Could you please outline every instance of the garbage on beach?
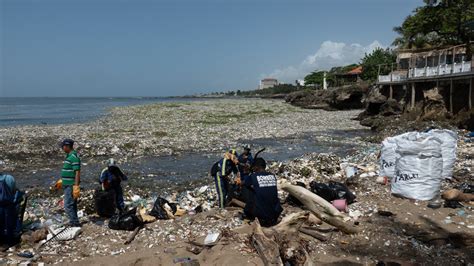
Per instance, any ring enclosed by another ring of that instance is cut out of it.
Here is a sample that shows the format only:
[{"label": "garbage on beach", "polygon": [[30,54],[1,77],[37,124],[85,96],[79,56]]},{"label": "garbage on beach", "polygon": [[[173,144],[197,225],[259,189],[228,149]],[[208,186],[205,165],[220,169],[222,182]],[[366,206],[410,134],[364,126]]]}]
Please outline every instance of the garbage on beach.
[{"label": "garbage on beach", "polygon": [[450,130],[444,129],[442,130],[435,129],[425,132],[409,132],[399,135],[387,138],[382,142],[381,151],[379,162],[380,170],[380,176],[375,182],[386,184],[388,180],[381,178],[390,177],[392,193],[403,197],[420,200],[430,200],[434,198],[438,195],[441,182],[443,178],[451,179],[455,161],[456,161],[457,139],[457,134]]},{"label": "garbage on beach", "polygon": [[396,150],[398,149],[398,143],[406,141],[414,141],[422,138],[433,137],[440,141],[440,145],[442,156],[442,177],[444,178],[451,179],[455,161],[456,161],[457,139],[457,135],[454,131],[445,129],[435,129],[425,132],[418,132],[414,131],[387,138],[382,142],[381,149],[381,154],[379,162],[380,168],[380,176],[386,176],[392,179],[395,175],[397,159],[398,159]]},{"label": "garbage on beach", "polygon": [[48,233],[47,240],[51,240],[53,238],[58,241],[66,241],[74,239],[79,235],[82,231],[81,227],[70,227],[68,228],[62,227],[51,226],[48,228],[50,233],[49,235]]},{"label": "garbage on beach", "polygon": [[94,194],[95,204],[95,210],[97,214],[101,217],[104,217],[109,218],[113,216],[115,212],[116,208],[116,194],[114,190],[112,189],[104,191],[105,190],[100,189],[96,189]]},{"label": "garbage on beach", "polygon": [[142,225],[143,223],[138,217],[136,213],[137,208],[134,208],[122,214],[116,214],[110,218],[108,225],[109,228],[115,230],[122,230],[131,231],[138,227]]},{"label": "garbage on beach", "polygon": [[[310,184],[311,191],[324,199],[329,202],[336,201],[334,200],[344,199],[347,204],[351,204],[355,201],[356,197],[344,184],[337,182],[329,182],[328,184],[320,183],[312,181]],[[336,203],[340,206],[340,202]]]},{"label": "garbage on beach", "polygon": [[206,237],[204,241],[204,245],[212,245],[216,243],[219,239],[220,237],[220,233],[218,232],[210,232]]},{"label": "garbage on beach", "polygon": [[457,134],[450,130],[443,129],[443,130],[438,129],[434,129],[427,132],[426,134],[432,136],[441,140],[441,148],[443,163],[442,176],[443,178],[452,179],[453,170],[454,164],[456,160],[457,140]]},{"label": "garbage on beach", "polygon": [[442,172],[443,162],[439,139],[432,137],[422,136],[413,140],[407,139],[397,141],[397,159],[395,169],[395,175],[391,181],[391,193],[407,198],[419,200],[430,200],[438,196],[442,179]]},{"label": "garbage on beach", "polygon": [[165,199],[160,197],[158,197],[155,202],[152,209],[149,214],[157,218],[158,219],[170,219],[174,218],[174,215],[177,211],[177,204],[175,203],[171,203]]}]

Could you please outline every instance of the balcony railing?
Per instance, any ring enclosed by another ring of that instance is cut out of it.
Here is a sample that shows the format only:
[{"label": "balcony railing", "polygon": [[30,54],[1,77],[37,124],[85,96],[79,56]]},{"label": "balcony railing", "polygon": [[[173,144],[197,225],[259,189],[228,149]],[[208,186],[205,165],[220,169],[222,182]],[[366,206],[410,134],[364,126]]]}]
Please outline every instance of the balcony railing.
[{"label": "balcony railing", "polygon": [[379,82],[398,82],[403,81],[407,79],[407,77],[406,73],[390,73],[392,74],[384,75],[379,75]]},{"label": "balcony railing", "polygon": [[380,83],[397,82],[412,78],[428,77],[432,77],[445,75],[469,72],[473,70],[471,65],[471,61],[464,62],[451,64],[445,64],[432,67],[416,68],[410,68],[408,71],[408,78],[406,75],[397,73],[392,73],[388,75],[380,75],[378,80]]}]

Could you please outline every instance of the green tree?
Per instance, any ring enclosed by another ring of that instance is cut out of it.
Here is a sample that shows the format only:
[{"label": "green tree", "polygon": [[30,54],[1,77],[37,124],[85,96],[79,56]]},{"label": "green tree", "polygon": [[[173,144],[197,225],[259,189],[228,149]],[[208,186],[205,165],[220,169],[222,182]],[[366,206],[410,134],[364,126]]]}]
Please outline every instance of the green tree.
[{"label": "green tree", "polygon": [[468,26],[468,22],[474,19],[474,0],[425,0],[425,5],[417,8],[404,21],[401,26],[393,28],[400,36],[392,43],[399,48],[420,48],[445,45],[468,44],[472,41],[472,37],[471,30]]},{"label": "green tree", "polygon": [[[389,65],[396,62],[396,55],[392,50],[388,49],[377,48],[373,52],[369,54],[365,54],[361,61],[361,65],[363,70],[361,77],[363,80],[372,81],[376,80],[378,76],[379,65]],[[380,73],[383,74],[388,74],[386,73]]]},{"label": "green tree", "polygon": [[326,71],[313,71],[313,72],[305,76],[304,80],[306,85],[312,84],[316,84],[320,86],[323,84],[324,72],[328,72]]}]

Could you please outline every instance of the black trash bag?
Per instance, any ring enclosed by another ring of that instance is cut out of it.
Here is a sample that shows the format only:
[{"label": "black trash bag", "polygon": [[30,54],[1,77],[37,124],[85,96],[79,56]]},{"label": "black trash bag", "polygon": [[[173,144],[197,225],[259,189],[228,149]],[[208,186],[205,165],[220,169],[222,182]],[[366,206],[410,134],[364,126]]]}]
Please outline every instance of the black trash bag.
[{"label": "black trash bag", "polygon": [[194,211],[197,213],[199,213],[203,212],[203,210],[202,205],[198,205],[195,209],[194,207]]},{"label": "black trash bag", "polygon": [[110,218],[111,217],[115,214],[116,206],[116,194],[114,190],[112,189],[104,191],[105,190],[100,189],[96,189],[95,193],[94,194],[95,205],[95,209],[97,213],[100,217]]},{"label": "black trash bag", "polygon": [[469,184],[465,183],[463,183],[455,187],[457,189],[463,192],[463,193],[467,193],[472,194],[474,193],[474,185]]},{"label": "black trash bag", "polygon": [[355,201],[356,197],[344,184],[337,182],[332,181],[327,184],[312,181],[310,184],[310,190],[327,201],[330,202],[337,199],[346,199],[348,205]]},{"label": "black trash bag", "polygon": [[458,208],[462,208],[464,207],[459,201],[453,200],[446,200],[444,203],[444,207],[446,208],[450,208],[454,209]]},{"label": "black trash bag", "polygon": [[136,214],[136,208],[134,208],[122,214],[116,214],[111,217],[109,221],[108,226],[110,229],[117,230],[133,231],[134,229],[143,225],[143,223],[140,219]]},{"label": "black trash bag", "polygon": [[177,209],[177,204],[168,202],[166,199],[159,197],[158,197],[155,202],[153,208],[149,214],[157,218],[158,219],[169,219],[168,215],[165,209],[164,205],[167,204],[171,207],[171,211],[174,215],[176,213]]},{"label": "black trash bag", "polygon": [[[285,203],[290,204],[288,205],[300,207],[304,205],[295,197],[290,194],[289,194],[285,200]],[[300,181],[296,182],[296,185],[299,186],[306,188],[306,185],[302,182],[298,182]]]}]

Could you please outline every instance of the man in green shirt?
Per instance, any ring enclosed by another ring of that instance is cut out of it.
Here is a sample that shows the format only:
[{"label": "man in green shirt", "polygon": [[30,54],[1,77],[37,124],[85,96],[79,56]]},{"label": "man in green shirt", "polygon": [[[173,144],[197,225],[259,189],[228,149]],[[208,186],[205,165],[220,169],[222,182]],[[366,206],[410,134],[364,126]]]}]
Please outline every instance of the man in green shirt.
[{"label": "man in green shirt", "polygon": [[73,149],[74,141],[70,139],[65,139],[62,143],[62,147],[63,151],[67,154],[63,164],[63,167],[61,171],[62,182],[62,186],[64,191],[64,205],[65,211],[69,219],[69,225],[73,227],[80,227],[80,223],[77,214],[77,200],[80,195],[80,177],[81,163],[80,158],[76,151]]}]

